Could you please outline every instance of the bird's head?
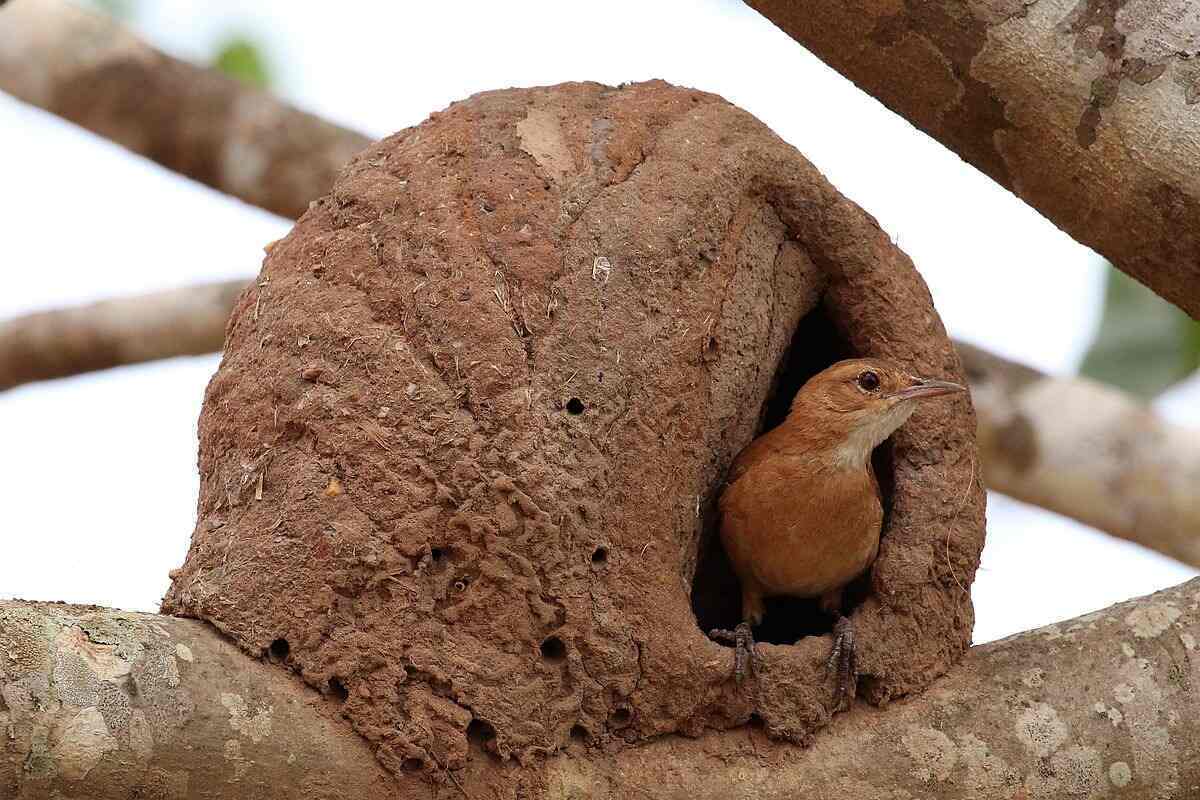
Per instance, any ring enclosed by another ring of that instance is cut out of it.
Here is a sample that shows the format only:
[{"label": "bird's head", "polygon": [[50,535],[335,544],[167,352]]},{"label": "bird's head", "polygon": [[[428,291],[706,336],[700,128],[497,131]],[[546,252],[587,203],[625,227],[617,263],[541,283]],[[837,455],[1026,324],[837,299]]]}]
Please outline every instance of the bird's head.
[{"label": "bird's head", "polygon": [[871,451],[907,420],[918,404],[932,398],[965,391],[964,387],[954,383],[915,375],[893,363],[882,359],[870,358],[840,361],[814,376],[801,388],[792,404],[789,420],[802,424],[818,437],[825,436],[836,460],[849,465],[861,466],[869,458]]}]

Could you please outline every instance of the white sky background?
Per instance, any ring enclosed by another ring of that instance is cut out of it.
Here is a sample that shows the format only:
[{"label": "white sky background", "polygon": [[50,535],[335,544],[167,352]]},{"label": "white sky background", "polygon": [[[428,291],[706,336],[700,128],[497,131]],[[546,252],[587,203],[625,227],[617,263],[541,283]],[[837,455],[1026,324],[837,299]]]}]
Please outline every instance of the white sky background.
[{"label": "white sky background", "polygon": [[[759,117],[818,166],[837,188],[868,210],[915,261],[951,334],[1054,373],[1074,371],[1099,321],[1101,260],[954,155],[863,94],[737,0],[613,1],[600,5],[557,2],[304,4],[279,0],[142,0],[130,24],[153,44],[183,58],[206,62],[224,35],[241,32],[262,43],[275,71],[275,92],[311,111],[378,137],[418,122],[431,112],[479,90],[580,80],[614,83],[659,78],[723,95]],[[0,393],[0,596],[90,603],[153,611],[190,542],[197,490],[195,428],[205,384],[218,362],[215,356],[153,363]],[[0,219],[4,219],[0,317],[103,297],[252,274],[261,262],[263,245],[287,232],[290,223],[181,178],[0,93]],[[1072,616],[1179,582],[1196,573],[1161,556],[992,494],[987,545],[974,589],[979,642]],[[1200,379],[1164,398],[1162,409],[1177,421],[1200,425]]]}]

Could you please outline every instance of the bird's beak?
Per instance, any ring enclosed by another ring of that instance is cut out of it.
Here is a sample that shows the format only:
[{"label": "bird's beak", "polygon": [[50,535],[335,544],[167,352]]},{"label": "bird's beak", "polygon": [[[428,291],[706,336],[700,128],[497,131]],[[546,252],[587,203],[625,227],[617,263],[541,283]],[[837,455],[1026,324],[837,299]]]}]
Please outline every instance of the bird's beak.
[{"label": "bird's beak", "polygon": [[966,391],[965,387],[955,383],[940,380],[920,378],[914,378],[914,384],[891,394],[891,398],[898,400],[921,399],[939,396]]}]

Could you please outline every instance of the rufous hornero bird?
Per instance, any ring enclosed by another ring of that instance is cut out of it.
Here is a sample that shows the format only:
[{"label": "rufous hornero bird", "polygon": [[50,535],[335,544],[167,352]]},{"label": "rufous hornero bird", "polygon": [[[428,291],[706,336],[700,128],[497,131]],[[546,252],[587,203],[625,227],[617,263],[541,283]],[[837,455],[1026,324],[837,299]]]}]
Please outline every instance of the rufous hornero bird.
[{"label": "rufous hornero bird", "polygon": [[958,384],[913,375],[896,364],[878,358],[841,360],[810,379],[798,390],[785,421],[750,443],[733,462],[719,504],[721,541],[742,587],[741,623],[733,630],[711,630],[712,638],[735,644],[735,678],[739,685],[757,658],[751,627],[762,622],[765,596],[819,598],[820,609],[834,617],[834,642],[826,670],[837,668],[835,708],[843,707],[855,669],[854,630],[842,607],[842,589],[871,566],[878,553],[883,515],[880,489],[872,468],[871,452],[907,420],[921,401],[966,390]]}]

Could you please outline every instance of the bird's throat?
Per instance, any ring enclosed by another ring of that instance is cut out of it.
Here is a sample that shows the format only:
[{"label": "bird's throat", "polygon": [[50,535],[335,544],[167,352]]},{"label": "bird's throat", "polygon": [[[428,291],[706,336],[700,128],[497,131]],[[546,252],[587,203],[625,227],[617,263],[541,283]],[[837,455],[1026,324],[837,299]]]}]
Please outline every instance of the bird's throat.
[{"label": "bird's throat", "polygon": [[883,412],[861,421],[850,429],[842,443],[833,449],[833,462],[839,467],[852,469],[865,468],[873,450],[905,422],[914,410],[914,404],[907,402],[900,402]]}]

